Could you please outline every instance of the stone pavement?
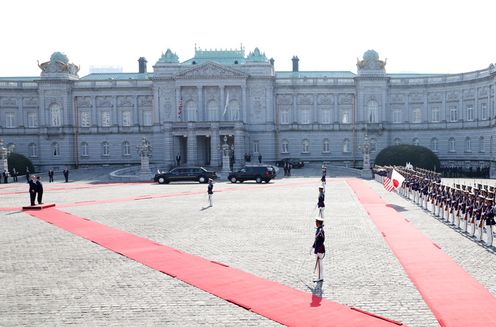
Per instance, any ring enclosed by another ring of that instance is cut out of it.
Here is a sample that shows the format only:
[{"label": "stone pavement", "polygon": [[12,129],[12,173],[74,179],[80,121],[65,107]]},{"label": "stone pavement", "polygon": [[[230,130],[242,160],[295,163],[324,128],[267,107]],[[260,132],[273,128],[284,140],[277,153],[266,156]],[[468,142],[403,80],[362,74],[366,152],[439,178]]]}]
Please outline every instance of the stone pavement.
[{"label": "stone pavement", "polygon": [[[206,185],[194,183],[160,185],[149,183],[119,184],[96,184],[86,181],[45,183],[45,202],[55,202],[58,209],[212,260],[221,262],[247,272],[308,292],[311,284],[314,259],[309,254],[313,239],[315,208],[319,182],[319,167],[308,167],[302,171],[292,170],[299,176],[274,180],[269,185],[252,183],[235,184],[219,181],[215,185],[214,206],[207,209]],[[274,322],[110,251],[19,211],[11,210],[0,211],[1,230],[0,243],[0,326],[59,326],[69,324],[79,326],[272,326]],[[343,178],[328,178],[326,197],[326,274],[323,297],[399,321],[411,326],[439,326],[433,315]],[[396,194],[387,192],[376,181],[366,181],[372,188],[392,204],[420,230],[492,293],[496,294],[496,257],[494,252],[461,235]],[[27,184],[0,184],[1,207],[20,207],[28,203]],[[80,173],[79,178],[94,181],[89,170],[86,175]],[[106,199],[116,200],[111,203],[98,202]],[[329,171],[332,176],[343,170]],[[129,199],[140,195],[142,200]]]}]

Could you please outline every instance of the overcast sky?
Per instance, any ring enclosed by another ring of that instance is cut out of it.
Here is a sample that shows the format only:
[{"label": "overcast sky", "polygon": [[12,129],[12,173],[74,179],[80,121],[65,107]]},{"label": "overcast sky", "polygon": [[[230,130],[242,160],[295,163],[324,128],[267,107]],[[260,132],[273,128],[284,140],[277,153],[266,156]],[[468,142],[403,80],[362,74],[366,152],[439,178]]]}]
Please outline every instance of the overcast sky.
[{"label": "overcast sky", "polygon": [[369,49],[377,50],[381,59],[387,58],[386,72],[457,73],[487,68],[489,64],[496,62],[495,21],[496,1],[486,0],[459,1],[425,0],[346,0],[284,1],[258,0],[240,1],[218,0],[161,1],[157,0],[44,0],[2,1],[0,25],[0,76],[40,76],[37,61],[44,62],[49,60],[51,53],[58,51],[65,53],[73,63],[81,66],[80,77],[88,74],[90,66],[121,66],[125,72],[136,72],[138,68],[137,58],[146,56],[149,72],[163,51],[170,48],[184,61],[194,56],[195,44],[202,49],[221,49],[239,48],[242,43],[247,53],[258,47],[269,58],[274,58],[277,71],[291,70],[291,57],[296,54],[300,59],[300,70],[326,71],[343,70],[356,72],[356,59]]}]

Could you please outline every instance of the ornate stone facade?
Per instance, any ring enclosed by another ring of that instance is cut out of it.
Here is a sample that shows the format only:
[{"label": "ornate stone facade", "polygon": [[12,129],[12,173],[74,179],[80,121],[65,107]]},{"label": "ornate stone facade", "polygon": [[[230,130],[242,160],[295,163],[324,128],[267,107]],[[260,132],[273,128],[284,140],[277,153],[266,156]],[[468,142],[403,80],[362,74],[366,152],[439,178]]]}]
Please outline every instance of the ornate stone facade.
[{"label": "ornate stone facade", "polygon": [[286,157],[298,157],[308,161],[329,161],[345,165],[361,167],[362,154],[359,148],[367,129],[370,142],[370,158],[372,162],[379,151],[389,145],[400,143],[419,144],[432,149],[446,166],[496,167],[496,119],[495,104],[496,70],[494,65],[478,71],[451,75],[407,74],[387,74],[385,60],[380,60],[377,52],[369,49],[357,63],[357,72],[308,72],[296,71],[280,72],[274,71],[274,61],[269,59],[257,48],[246,56],[242,47],[238,50],[196,50],[195,57],[180,63],[178,56],[169,49],[158,59],[151,72],[78,75],[79,67],[69,62],[67,56],[57,52],[47,62],[40,64],[41,76],[30,78],[0,78],[0,133],[7,144],[15,145],[16,151],[27,156],[40,168],[110,164],[138,164],[141,158],[132,150],[144,136],[155,149],[149,162],[165,167],[174,165],[176,155],[180,154],[183,162],[192,165],[221,166],[221,146],[225,135],[236,166],[243,165],[246,153],[253,158],[261,154],[264,161],[274,161]]}]

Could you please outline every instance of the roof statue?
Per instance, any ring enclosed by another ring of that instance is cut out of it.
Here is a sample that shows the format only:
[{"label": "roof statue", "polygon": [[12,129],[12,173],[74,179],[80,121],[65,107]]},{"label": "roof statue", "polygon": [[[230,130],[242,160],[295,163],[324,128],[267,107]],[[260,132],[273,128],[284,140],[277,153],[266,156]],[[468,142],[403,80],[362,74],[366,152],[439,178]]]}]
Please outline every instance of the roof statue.
[{"label": "roof statue", "polygon": [[379,54],[374,50],[367,50],[363,56],[363,60],[359,60],[357,57],[357,63],[358,73],[361,74],[365,73],[366,74],[385,74],[385,67],[387,59],[383,61],[379,59]]},{"label": "roof statue", "polygon": [[166,52],[164,53],[162,53],[162,55],[158,61],[158,62],[163,63],[179,63],[179,57],[168,48]]},{"label": "roof statue", "polygon": [[40,64],[38,61],[38,67],[42,70],[41,76],[44,77],[59,78],[63,77],[72,78],[78,78],[77,74],[81,68],[72,63],[69,63],[68,57],[64,54],[60,52],[54,52],[51,56],[49,61]]},{"label": "roof statue", "polygon": [[254,48],[256,49],[252,52],[250,52],[246,59],[248,60],[246,61],[261,62],[266,62],[267,60],[265,53],[261,53],[259,49],[258,48]]}]

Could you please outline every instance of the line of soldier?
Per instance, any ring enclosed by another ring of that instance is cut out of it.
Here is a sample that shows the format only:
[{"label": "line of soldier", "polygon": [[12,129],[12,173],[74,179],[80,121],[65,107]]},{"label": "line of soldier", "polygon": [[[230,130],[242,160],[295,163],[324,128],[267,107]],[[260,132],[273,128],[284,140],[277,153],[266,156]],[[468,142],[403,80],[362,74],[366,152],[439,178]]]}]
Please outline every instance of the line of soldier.
[{"label": "line of soldier", "polygon": [[492,246],[493,242],[493,226],[496,224],[495,219],[496,210],[495,187],[487,185],[477,184],[473,186],[454,184],[451,187],[441,183],[440,174],[428,170],[417,168],[414,170],[408,170],[402,167],[394,167],[406,178],[400,189],[400,194],[409,199],[436,217],[462,230],[479,241],[484,241],[484,231],[486,235],[485,241],[488,246]]}]

